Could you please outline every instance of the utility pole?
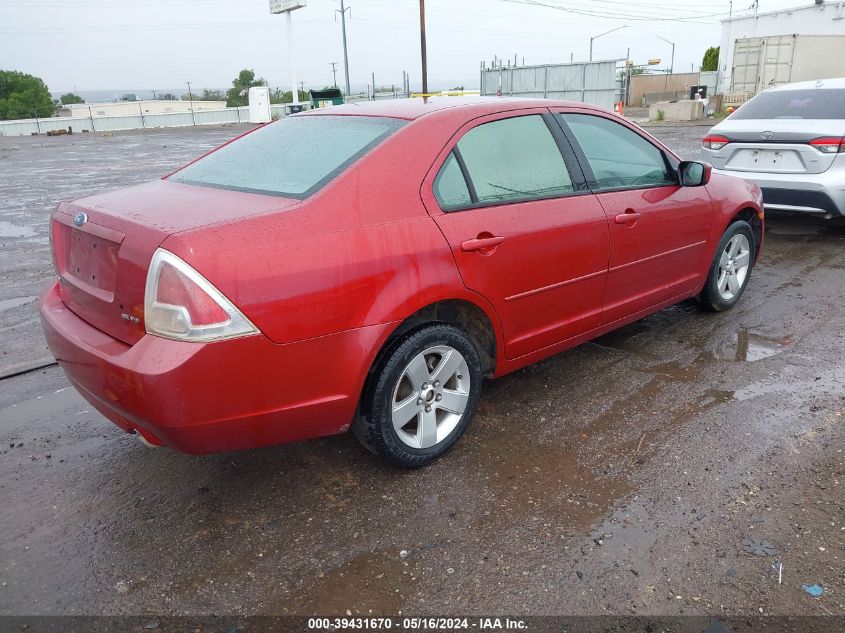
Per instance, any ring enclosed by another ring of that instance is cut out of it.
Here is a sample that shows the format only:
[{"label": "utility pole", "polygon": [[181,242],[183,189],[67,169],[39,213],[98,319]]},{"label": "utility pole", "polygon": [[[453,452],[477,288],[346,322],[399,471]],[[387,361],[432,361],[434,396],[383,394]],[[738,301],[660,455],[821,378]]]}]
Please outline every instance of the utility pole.
[{"label": "utility pole", "polygon": [[426,34],[425,29],[425,0],[420,0],[420,30],[421,52],[422,74],[422,91],[423,95],[428,95],[427,67]]},{"label": "utility pole", "polygon": [[376,86],[375,81],[375,77],[373,72],[372,74],[372,85],[373,87],[372,92],[373,100],[375,100]]},{"label": "utility pole", "polygon": [[190,82],[186,82],[188,87],[188,91],[190,104],[190,109],[192,116],[192,122],[195,127],[196,125],[195,115],[193,105],[193,99]]},{"label": "utility pole", "polygon": [[336,89],[337,87],[337,83],[336,79],[337,71],[336,65],[337,67],[337,62],[331,62],[330,65],[332,66],[333,80],[333,85]]},{"label": "utility pole", "polygon": [[348,58],[347,36],[346,29],[346,12],[348,9],[351,18],[351,7],[345,7],[345,0],[340,0],[341,6],[340,11],[335,10],[335,14],[340,13],[341,17],[343,42],[344,61],[346,88],[346,95],[347,97],[351,95]]}]

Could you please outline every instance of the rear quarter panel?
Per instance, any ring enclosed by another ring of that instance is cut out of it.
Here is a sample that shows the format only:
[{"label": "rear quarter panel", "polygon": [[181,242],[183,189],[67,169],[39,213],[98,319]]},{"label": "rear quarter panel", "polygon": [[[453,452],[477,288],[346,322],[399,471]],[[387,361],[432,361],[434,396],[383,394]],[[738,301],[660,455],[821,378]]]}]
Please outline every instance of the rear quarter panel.
[{"label": "rear quarter panel", "polygon": [[186,260],[230,298],[263,333],[276,343],[287,343],[365,326],[400,321],[426,305],[444,299],[467,299],[482,308],[494,324],[498,322],[494,311],[483,298],[464,287],[446,240],[424,208],[418,189],[430,164],[457,127],[459,116],[448,112],[409,123],[316,194],[291,210],[206,227],[172,236],[162,245]]}]

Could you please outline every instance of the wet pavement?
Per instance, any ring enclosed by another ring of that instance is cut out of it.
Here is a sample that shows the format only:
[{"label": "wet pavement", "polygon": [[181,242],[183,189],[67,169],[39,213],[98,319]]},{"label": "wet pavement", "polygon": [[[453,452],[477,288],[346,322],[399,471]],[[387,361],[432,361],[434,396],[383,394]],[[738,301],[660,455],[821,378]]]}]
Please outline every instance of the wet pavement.
[{"label": "wet pavement", "polygon": [[[397,471],[378,462],[348,435],[234,454],[193,457],[146,448],[92,411],[54,366],[0,382],[0,614],[328,614],[406,613],[845,615],[845,430],[845,227],[806,218],[770,218],[764,255],[741,302],[731,312],[707,315],[684,303],[485,386],[477,418],[467,434],[447,458],[416,472]],[[0,342],[5,370],[45,359],[32,301],[50,274],[45,220],[55,199],[149,179],[239,131],[229,128],[117,134],[110,138],[0,139],[0,271]],[[701,128],[649,128],[690,158],[695,157]],[[767,541],[777,549],[773,556],[750,555],[741,544],[748,537]],[[817,583],[825,589],[820,599],[806,594],[801,585]]]}]

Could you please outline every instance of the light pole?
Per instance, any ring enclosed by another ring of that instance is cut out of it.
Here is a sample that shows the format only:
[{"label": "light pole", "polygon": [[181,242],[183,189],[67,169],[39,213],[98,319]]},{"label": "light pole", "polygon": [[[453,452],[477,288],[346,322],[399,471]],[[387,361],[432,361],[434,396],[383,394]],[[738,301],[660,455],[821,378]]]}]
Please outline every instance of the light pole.
[{"label": "light pole", "polygon": [[592,37],[590,39],[589,57],[589,61],[593,62],[593,41],[601,37],[622,29],[627,28],[627,25],[623,25],[615,28],[611,30]]},{"label": "light pole", "polygon": [[672,49],[670,65],[670,74],[673,74],[674,66],[675,43],[672,42],[660,36],[655,36],[663,41],[671,45]]},{"label": "light pole", "polygon": [[290,82],[292,90],[292,106],[298,106],[300,102],[299,97],[298,84],[297,80],[295,46],[294,42],[292,18],[292,10],[285,11],[286,33],[288,42]]},{"label": "light pole", "polygon": [[350,81],[349,76],[348,51],[347,45],[346,22],[346,12],[348,9],[351,17],[351,7],[346,7],[344,0],[340,0],[341,5],[341,9],[334,13],[340,13],[341,17],[343,42],[344,63],[346,86],[346,95],[347,97],[351,95]]},{"label": "light pole", "polygon": [[269,5],[271,15],[285,13],[286,34],[288,49],[290,81],[292,97],[292,101],[289,112],[294,113],[300,111],[298,84],[296,74],[296,59],[292,17],[292,11],[303,8],[307,5],[307,0],[270,0]]}]

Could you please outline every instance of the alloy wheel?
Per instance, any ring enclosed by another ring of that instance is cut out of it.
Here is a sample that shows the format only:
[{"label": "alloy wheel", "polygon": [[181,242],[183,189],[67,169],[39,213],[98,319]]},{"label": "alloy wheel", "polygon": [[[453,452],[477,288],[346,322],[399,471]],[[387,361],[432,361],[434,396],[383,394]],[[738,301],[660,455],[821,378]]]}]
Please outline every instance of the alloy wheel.
[{"label": "alloy wheel", "polygon": [[457,427],[468,405],[470,392],[470,373],[465,359],[459,351],[446,345],[439,345],[426,349],[417,355],[407,364],[394,388],[391,409],[393,427],[399,439],[407,446],[418,449],[429,448],[445,440]]},{"label": "alloy wheel", "polygon": [[740,293],[748,274],[751,262],[750,258],[751,254],[750,242],[745,234],[738,233],[729,241],[720,255],[719,266],[719,271],[717,279],[717,287],[720,297],[726,301],[731,301]]}]

